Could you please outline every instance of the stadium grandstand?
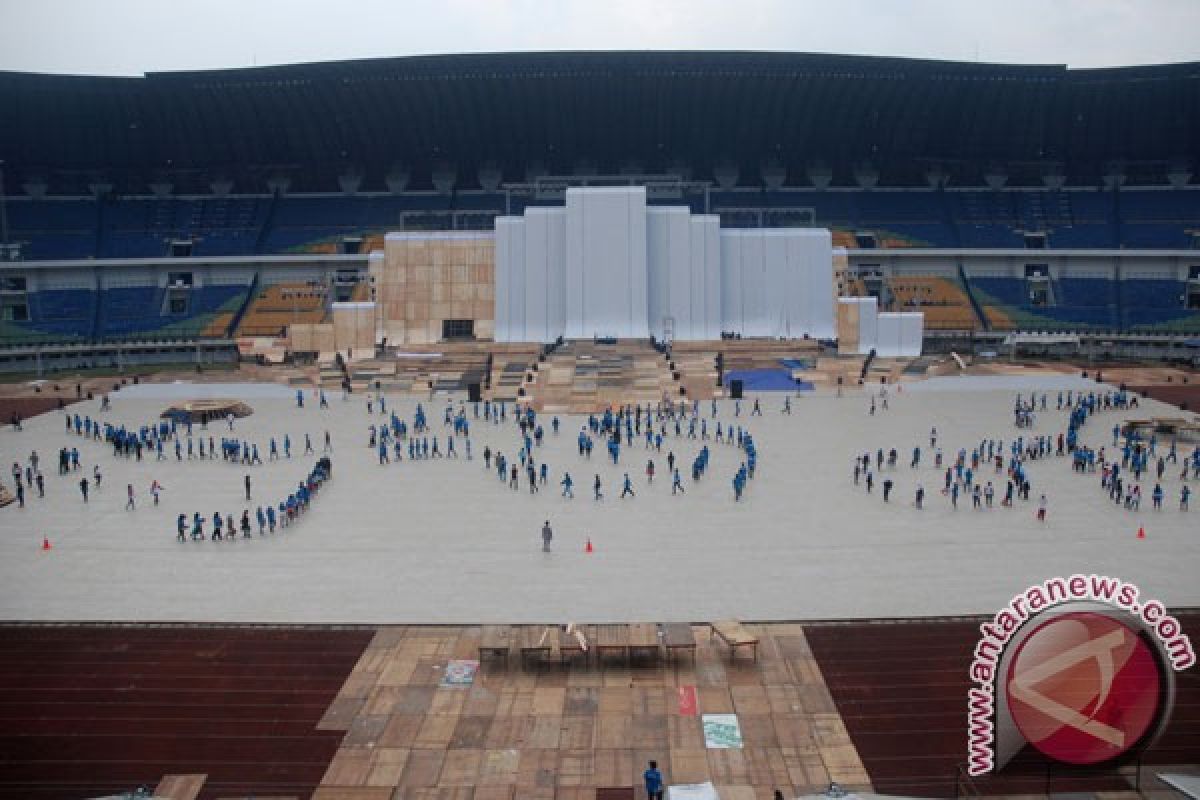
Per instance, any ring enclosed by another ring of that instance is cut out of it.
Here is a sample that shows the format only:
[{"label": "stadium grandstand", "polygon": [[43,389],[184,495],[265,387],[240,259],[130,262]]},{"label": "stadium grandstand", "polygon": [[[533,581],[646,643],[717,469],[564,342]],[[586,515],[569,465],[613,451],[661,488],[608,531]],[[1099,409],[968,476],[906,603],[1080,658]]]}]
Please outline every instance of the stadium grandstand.
[{"label": "stadium grandstand", "polygon": [[[650,205],[686,206],[733,227],[825,227],[848,253],[848,274],[885,309],[925,311],[928,339],[968,336],[985,344],[1010,331],[1065,331],[1166,341],[1200,333],[1200,188],[1191,183],[1200,135],[1200,64],[1091,69],[777,53],[622,52],[430,56],[119,78],[0,73],[0,104],[19,111],[0,132],[3,224],[0,340],[19,354],[28,346],[97,347],[153,342],[225,352],[237,336],[268,335],[293,322],[321,321],[332,301],[367,297],[367,259],[388,231],[491,230],[496,217],[562,201],[566,186],[645,185]],[[302,297],[287,286],[321,284]]]}]

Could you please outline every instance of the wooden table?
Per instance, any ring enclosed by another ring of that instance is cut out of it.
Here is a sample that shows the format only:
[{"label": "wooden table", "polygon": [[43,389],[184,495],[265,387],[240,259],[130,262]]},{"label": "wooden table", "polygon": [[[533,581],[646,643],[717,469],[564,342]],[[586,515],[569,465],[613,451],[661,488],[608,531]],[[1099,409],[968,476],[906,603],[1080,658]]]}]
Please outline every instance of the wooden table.
[{"label": "wooden table", "polygon": [[654,655],[658,654],[660,643],[658,625],[651,623],[638,623],[629,625],[629,646],[631,657],[636,652],[640,651],[644,652],[649,651]]},{"label": "wooden table", "polygon": [[479,656],[481,663],[488,655],[495,655],[507,660],[511,649],[512,639],[512,631],[509,625],[487,625],[482,628],[479,650]]},{"label": "wooden table", "polygon": [[558,643],[560,658],[564,661],[578,655],[582,655],[586,661],[587,649],[591,644],[586,629],[582,626],[573,626],[569,633],[565,627],[558,629]]},{"label": "wooden table", "polygon": [[519,647],[522,663],[530,659],[544,660],[550,655],[552,647],[557,638],[556,626],[530,625],[521,627]]},{"label": "wooden table", "polygon": [[710,623],[712,631],[730,648],[731,658],[736,656],[737,647],[747,647],[751,648],[754,660],[757,661],[757,652],[758,638],[747,630],[741,623],[735,620],[724,620]]},{"label": "wooden table", "polygon": [[689,651],[694,661],[696,652],[696,646],[695,633],[689,623],[666,623],[658,626],[663,633],[663,642],[669,658],[673,658],[677,651]]},{"label": "wooden table", "polygon": [[596,626],[596,638],[594,644],[598,659],[602,658],[606,652],[616,651],[629,657],[630,639],[629,626],[620,624],[611,624]]}]

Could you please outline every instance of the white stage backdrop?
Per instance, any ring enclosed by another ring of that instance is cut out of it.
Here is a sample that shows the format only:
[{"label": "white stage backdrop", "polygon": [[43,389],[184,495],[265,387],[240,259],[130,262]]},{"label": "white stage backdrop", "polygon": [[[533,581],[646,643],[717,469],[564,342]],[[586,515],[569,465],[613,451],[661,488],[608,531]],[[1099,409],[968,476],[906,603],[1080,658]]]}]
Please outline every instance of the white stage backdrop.
[{"label": "white stage backdrop", "polygon": [[756,337],[799,337],[805,334],[818,338],[834,337],[834,295],[831,259],[831,234],[825,229],[734,229],[721,231],[721,307],[722,329]]},{"label": "white stage backdrop", "polygon": [[918,312],[878,312],[877,301],[875,297],[839,297],[840,304],[857,306],[859,311],[858,326],[858,354],[867,355],[873,348],[879,357],[915,357],[921,355],[923,335],[923,314]]},{"label": "white stage backdrop", "polygon": [[496,219],[496,341],[549,341],[563,335],[568,338],[665,336],[669,330],[676,340],[710,340],[729,330],[747,336],[831,338],[835,335],[831,237],[824,229],[779,229],[721,230],[718,216],[693,214],[685,207],[647,207],[644,187],[568,188],[565,208],[529,207],[522,217],[501,217]]},{"label": "white stage backdrop", "polygon": [[613,336],[623,338],[643,338],[648,336],[646,205],[646,193],[644,187],[606,187],[593,189],[569,188],[566,193],[566,338],[589,338],[595,336]]},{"label": "white stage backdrop", "polygon": [[648,286],[649,328],[654,337],[665,338],[669,319],[673,338],[680,340],[718,339],[720,332],[720,268],[719,217],[712,215],[692,215],[687,208],[659,207],[647,209]]}]

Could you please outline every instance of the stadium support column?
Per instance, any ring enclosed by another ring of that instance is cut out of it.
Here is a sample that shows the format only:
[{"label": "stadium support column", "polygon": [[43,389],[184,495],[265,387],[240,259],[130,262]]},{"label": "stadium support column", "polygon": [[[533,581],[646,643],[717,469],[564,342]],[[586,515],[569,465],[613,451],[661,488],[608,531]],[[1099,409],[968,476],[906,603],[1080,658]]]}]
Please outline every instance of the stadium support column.
[{"label": "stadium support column", "polygon": [[7,247],[9,242],[5,187],[4,174],[4,161],[0,159],[0,244],[5,246],[0,249],[4,250],[4,257],[8,258]]},{"label": "stadium support column", "polygon": [[624,338],[648,337],[646,195],[645,187],[614,187],[610,188],[567,189],[566,202],[566,317],[565,334],[567,338],[590,338],[594,336],[614,336]]}]

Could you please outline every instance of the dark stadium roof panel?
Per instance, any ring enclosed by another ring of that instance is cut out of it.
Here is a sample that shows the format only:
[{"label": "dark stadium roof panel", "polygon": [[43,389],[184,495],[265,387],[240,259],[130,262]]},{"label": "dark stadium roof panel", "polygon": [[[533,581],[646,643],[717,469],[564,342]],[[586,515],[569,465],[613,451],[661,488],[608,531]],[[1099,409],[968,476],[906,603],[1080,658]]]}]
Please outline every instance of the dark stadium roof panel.
[{"label": "dark stadium roof panel", "polygon": [[854,166],[870,162],[884,185],[918,185],[933,162],[973,183],[993,163],[1015,172],[1060,163],[1073,183],[1095,182],[1109,162],[1146,163],[1196,162],[1200,130],[1200,63],[1078,70],[1052,65],[1003,65],[875,57],[753,52],[553,52],[408,57],[196,72],[153,73],[139,79],[0,73],[0,98],[8,123],[0,128],[0,158],[17,181],[41,175],[56,193],[103,177],[120,191],[141,192],[157,174],[170,174],[182,190],[191,175],[201,187],[218,174],[234,179],[238,191],[263,191],[263,176],[274,171],[290,174],[294,189],[331,190],[339,173],[352,166],[364,174],[363,189],[384,189],[383,176],[397,163],[409,168],[415,186],[428,184],[434,166],[444,161],[458,169],[459,185],[473,185],[476,166],[494,161],[507,180],[520,180],[531,162],[565,174],[583,160],[611,173],[631,161],[654,173],[679,160],[706,177],[719,162],[738,165],[746,183],[767,159],[786,167],[792,184],[803,184],[806,166],[819,161],[835,169],[835,183],[850,183]]}]

